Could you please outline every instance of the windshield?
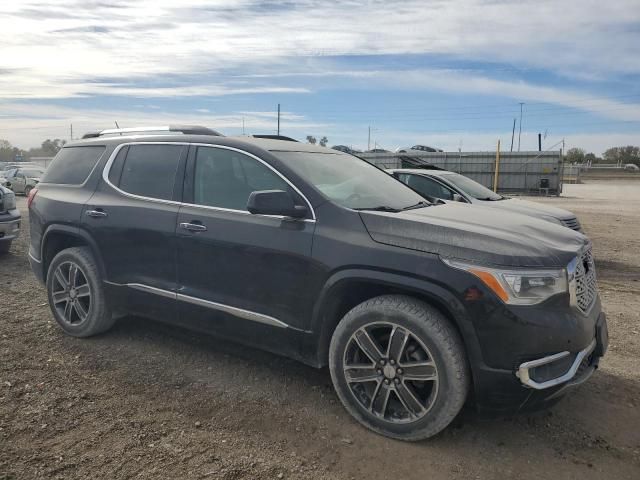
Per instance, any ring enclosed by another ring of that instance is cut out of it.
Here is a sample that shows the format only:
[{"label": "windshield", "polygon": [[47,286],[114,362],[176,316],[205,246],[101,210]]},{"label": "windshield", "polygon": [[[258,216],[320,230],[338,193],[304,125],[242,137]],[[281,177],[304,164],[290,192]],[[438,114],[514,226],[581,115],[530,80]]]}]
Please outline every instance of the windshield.
[{"label": "windshield", "polygon": [[462,175],[454,173],[449,173],[443,176],[446,180],[450,182],[467,194],[479,200],[500,200],[505,198],[471,179]]},{"label": "windshield", "polygon": [[313,185],[323,194],[334,202],[342,206],[353,209],[374,209],[382,207],[399,210],[419,204],[425,200],[409,188],[388,174],[365,161],[354,156],[341,154],[309,152],[274,151],[273,153],[297,174]]}]

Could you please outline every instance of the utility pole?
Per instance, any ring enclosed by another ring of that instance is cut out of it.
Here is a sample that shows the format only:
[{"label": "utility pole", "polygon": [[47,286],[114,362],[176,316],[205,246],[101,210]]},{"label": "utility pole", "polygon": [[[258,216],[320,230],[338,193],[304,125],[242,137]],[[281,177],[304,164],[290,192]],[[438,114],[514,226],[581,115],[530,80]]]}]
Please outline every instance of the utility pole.
[{"label": "utility pole", "polygon": [[73,126],[74,125],[70,124],[70,139],[72,142],[73,138]]},{"label": "utility pole", "polygon": [[243,115],[242,120],[242,135],[245,135],[245,120]]},{"label": "utility pole", "polygon": [[511,146],[510,151],[513,152],[514,138],[516,122],[516,118],[513,119],[512,135],[511,142]]},{"label": "utility pole", "polygon": [[277,111],[277,134],[279,137],[280,133],[280,105],[278,102]]},{"label": "utility pole", "polygon": [[538,133],[538,140],[539,152],[543,151],[542,150],[542,134],[540,133]]},{"label": "utility pole", "polygon": [[371,127],[369,125],[368,130],[368,145],[367,150],[370,150],[371,131]]},{"label": "utility pole", "polygon": [[518,153],[520,150],[521,139],[522,121],[522,115],[524,102],[520,102],[520,116],[519,129],[518,148]]}]

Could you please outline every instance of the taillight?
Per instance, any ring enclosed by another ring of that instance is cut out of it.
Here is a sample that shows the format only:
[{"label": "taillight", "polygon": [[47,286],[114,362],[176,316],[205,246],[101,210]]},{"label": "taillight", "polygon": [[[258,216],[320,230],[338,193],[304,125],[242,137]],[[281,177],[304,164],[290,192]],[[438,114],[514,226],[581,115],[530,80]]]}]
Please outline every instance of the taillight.
[{"label": "taillight", "polygon": [[27,198],[27,207],[30,208],[33,202],[38,191],[38,189],[36,188],[32,188],[29,193],[28,197]]}]

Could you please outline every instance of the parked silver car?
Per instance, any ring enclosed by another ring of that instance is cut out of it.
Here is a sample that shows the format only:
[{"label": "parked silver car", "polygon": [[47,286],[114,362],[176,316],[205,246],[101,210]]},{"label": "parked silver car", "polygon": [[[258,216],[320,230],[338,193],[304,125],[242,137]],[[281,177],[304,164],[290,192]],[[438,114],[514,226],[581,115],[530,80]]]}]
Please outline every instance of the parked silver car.
[{"label": "parked silver car", "polygon": [[456,201],[485,206],[526,215],[563,225],[574,230],[582,232],[581,226],[575,214],[569,211],[543,204],[507,197],[498,194],[469,178],[454,172],[443,170],[411,169],[393,169],[387,171],[427,199],[438,199],[446,201]]},{"label": "parked silver car", "polygon": [[10,190],[0,185],[0,254],[8,252],[12,242],[19,234],[21,217],[19,212],[16,207],[15,194]]},{"label": "parked silver car", "polygon": [[44,169],[34,166],[30,166],[26,167],[21,167],[9,170],[5,172],[5,177],[3,183],[4,186],[11,189],[16,193],[20,193],[26,195],[39,183],[41,177],[44,173]]},{"label": "parked silver car", "polygon": [[443,152],[443,150],[434,147],[423,145],[415,145],[411,147],[401,147],[396,150],[397,153],[411,153],[428,152],[432,153],[439,152]]}]

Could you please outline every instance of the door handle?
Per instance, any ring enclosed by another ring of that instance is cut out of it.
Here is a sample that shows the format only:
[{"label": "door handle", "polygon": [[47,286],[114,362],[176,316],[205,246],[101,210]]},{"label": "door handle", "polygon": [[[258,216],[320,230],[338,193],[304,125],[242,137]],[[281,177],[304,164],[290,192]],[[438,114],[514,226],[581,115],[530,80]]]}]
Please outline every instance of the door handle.
[{"label": "door handle", "polygon": [[97,209],[93,210],[88,210],[86,211],[86,215],[87,215],[94,218],[103,218],[109,216],[106,212],[101,209]]},{"label": "door handle", "polygon": [[204,225],[200,223],[188,223],[184,222],[186,223],[180,223],[180,227],[183,229],[194,232],[200,232],[207,231],[207,227]]}]

